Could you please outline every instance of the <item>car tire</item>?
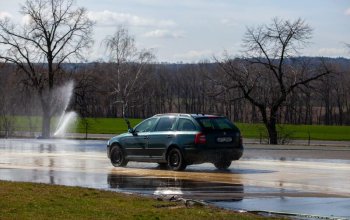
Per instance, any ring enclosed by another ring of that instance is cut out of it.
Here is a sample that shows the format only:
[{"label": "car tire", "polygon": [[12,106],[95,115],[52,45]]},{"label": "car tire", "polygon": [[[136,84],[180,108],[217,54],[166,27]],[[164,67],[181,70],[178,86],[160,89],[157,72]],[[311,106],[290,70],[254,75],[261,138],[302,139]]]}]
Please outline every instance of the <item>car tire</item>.
[{"label": "car tire", "polygon": [[113,166],[118,167],[124,167],[126,166],[128,162],[125,158],[125,154],[123,150],[120,146],[114,146],[111,151],[111,155],[110,159]]},{"label": "car tire", "polygon": [[217,169],[221,170],[225,170],[229,168],[232,162],[233,161],[227,160],[222,160],[215,162],[214,165]]},{"label": "car tire", "polygon": [[172,148],[169,152],[167,156],[167,162],[169,169],[176,171],[180,171],[185,169],[187,165],[181,152],[178,148]]}]

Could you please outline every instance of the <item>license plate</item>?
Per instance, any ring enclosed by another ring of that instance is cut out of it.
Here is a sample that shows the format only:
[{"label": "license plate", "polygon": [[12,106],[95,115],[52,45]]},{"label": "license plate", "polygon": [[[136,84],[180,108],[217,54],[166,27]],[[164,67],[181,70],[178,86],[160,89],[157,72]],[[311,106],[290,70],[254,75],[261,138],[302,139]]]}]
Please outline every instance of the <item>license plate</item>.
[{"label": "license plate", "polygon": [[232,142],[232,137],[219,137],[218,139],[217,137],[217,142],[221,143],[225,143]]}]

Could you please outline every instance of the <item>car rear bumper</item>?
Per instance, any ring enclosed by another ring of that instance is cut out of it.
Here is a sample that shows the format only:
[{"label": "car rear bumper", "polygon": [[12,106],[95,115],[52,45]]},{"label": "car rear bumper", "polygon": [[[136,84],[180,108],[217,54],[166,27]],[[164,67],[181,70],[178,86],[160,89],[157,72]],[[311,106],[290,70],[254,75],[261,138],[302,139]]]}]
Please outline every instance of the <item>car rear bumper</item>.
[{"label": "car rear bumper", "polygon": [[244,150],[242,146],[241,148],[234,148],[214,149],[207,149],[191,148],[185,149],[184,154],[185,159],[188,164],[195,164],[200,163],[209,162],[213,163],[222,160],[237,160],[241,158]]}]

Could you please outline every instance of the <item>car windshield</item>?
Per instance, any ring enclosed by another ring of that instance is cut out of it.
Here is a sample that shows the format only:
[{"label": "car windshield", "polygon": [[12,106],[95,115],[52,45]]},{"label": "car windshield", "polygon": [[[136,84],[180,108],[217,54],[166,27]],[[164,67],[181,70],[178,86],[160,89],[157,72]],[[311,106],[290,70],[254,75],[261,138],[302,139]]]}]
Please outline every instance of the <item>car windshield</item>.
[{"label": "car windshield", "polygon": [[197,118],[197,120],[200,124],[205,130],[237,130],[237,127],[231,122],[226,118],[222,117],[210,117],[206,118]]}]

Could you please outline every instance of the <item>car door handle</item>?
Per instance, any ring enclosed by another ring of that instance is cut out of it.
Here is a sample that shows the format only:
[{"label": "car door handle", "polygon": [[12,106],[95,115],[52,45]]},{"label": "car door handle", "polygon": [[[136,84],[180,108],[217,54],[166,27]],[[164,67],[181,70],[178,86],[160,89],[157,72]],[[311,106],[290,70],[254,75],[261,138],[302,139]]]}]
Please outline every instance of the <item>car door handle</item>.
[{"label": "car door handle", "polygon": [[144,139],[148,139],[147,135],[146,137],[145,135]]},{"label": "car door handle", "polygon": [[167,135],[167,138],[172,138],[174,136],[170,135]]}]

